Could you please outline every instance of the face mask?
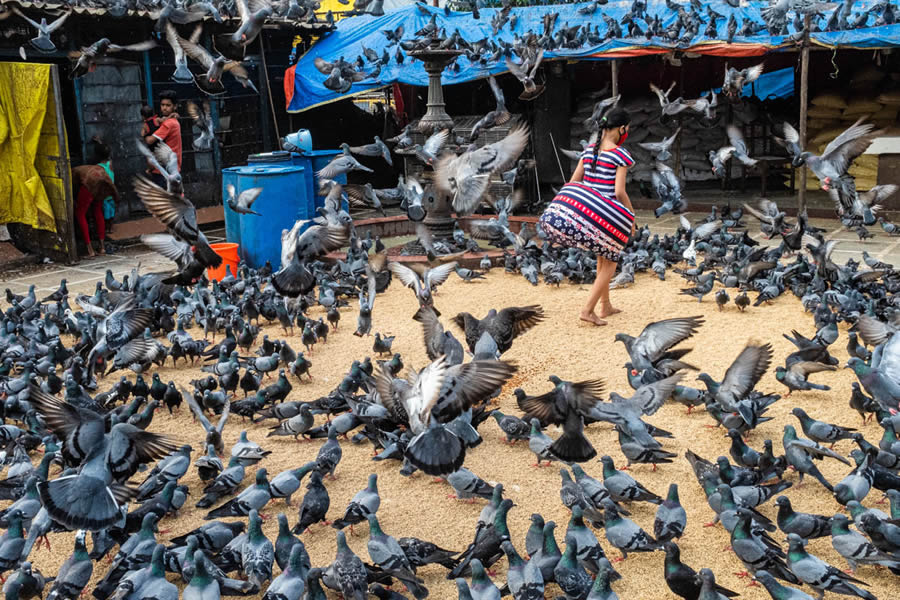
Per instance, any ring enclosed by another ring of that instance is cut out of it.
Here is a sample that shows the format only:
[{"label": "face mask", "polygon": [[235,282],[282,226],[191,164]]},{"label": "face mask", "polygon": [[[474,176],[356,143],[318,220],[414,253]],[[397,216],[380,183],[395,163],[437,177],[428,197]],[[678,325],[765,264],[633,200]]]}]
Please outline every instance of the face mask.
[{"label": "face mask", "polygon": [[627,130],[625,132],[620,134],[619,143],[618,141],[619,145],[620,145],[624,144],[628,137],[629,133]]}]

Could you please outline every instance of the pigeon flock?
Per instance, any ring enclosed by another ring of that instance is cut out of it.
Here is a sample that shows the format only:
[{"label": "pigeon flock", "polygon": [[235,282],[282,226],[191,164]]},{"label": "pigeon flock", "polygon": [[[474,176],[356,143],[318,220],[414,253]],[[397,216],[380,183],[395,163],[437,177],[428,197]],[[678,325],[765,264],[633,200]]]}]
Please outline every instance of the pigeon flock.
[{"label": "pigeon flock", "polygon": [[[900,441],[900,338],[893,298],[900,281],[893,267],[864,254],[865,264],[836,262],[835,245],[803,219],[791,220],[774,205],[717,208],[697,223],[681,215],[677,233],[659,236],[642,226],[624,253],[616,287],[658,285],[643,273],[684,278],[685,307],[713,296],[717,309],[709,314],[647,321],[642,330],[615,333],[617,356],[584,379],[570,381],[505,356],[540,342],[557,325],[537,303],[442,315],[449,301],[440,289],[453,276],[462,290],[520,281],[484,270],[466,269],[418,224],[429,262],[412,264],[392,260],[380,240],[357,236],[352,217],[340,206],[344,187],[326,178],[355,167],[350,147],[319,174],[328,197],[319,217],[285,231],[282,269],[241,267],[220,281],[207,282],[202,270],[214,262],[190,200],[138,177],[134,185],[144,204],[169,230],[144,240],[177,264],[175,272],[107,275],[91,295],[70,294],[66,281],[45,298],[7,291],[0,345],[6,474],[0,493],[9,503],[0,515],[0,574],[19,595],[75,598],[85,590],[99,600],[249,596],[274,598],[425,598],[437,571],[455,583],[460,598],[616,598],[617,581],[641,576],[618,562],[633,554],[660,552],[655,574],[680,598],[732,597],[736,592],[717,585],[713,570],[682,562],[680,545],[706,544],[688,526],[711,515],[685,510],[680,495],[703,491],[713,517],[729,533],[732,564],[778,599],[820,597],[827,592],[873,598],[866,584],[900,575]],[[590,282],[592,257],[577,250],[552,248],[536,233],[510,231],[509,216],[521,199],[490,199],[498,215],[475,223],[474,230],[504,251],[505,268],[535,283]],[[766,305],[790,290],[813,317],[814,327],[783,332],[796,350],[776,359],[772,342],[722,340],[718,351],[735,358],[721,368],[702,373],[687,344],[725,310],[742,319],[765,319]],[[535,512],[527,531],[511,529],[510,514],[531,512],[519,481],[485,481],[467,458],[502,440],[518,469],[557,468],[560,499],[572,515],[565,528]],[[446,482],[458,500],[484,503],[467,547],[404,535],[402,520],[385,523],[379,508],[399,494],[416,494],[443,530],[471,530],[471,523],[444,519],[427,490],[432,476]],[[707,414],[693,426],[719,428],[718,456],[701,456],[649,418],[670,402]],[[855,382],[849,405],[864,423],[873,416],[883,431],[879,440],[854,428],[855,414],[837,425],[816,419],[818,401],[835,400],[815,374],[840,369]],[[331,496],[345,456],[366,460],[356,446],[372,449],[370,474],[346,506],[332,506]],[[39,572],[35,550],[65,531],[76,531],[74,552],[57,573]],[[312,357],[346,341],[348,330],[372,349],[348,365],[320,363]],[[689,463],[697,482],[672,480],[666,495],[641,482],[643,469],[665,472],[675,461]],[[450,154],[431,144],[439,181],[477,163],[466,156],[490,146]],[[792,404],[779,446],[755,431],[769,422],[775,404]],[[855,575],[805,549],[806,540],[827,536]],[[374,317],[391,284],[412,310]],[[192,444],[154,425],[165,412],[195,432]],[[396,339],[384,325],[411,318],[421,326],[421,339]],[[833,514],[803,513],[809,493],[833,501]],[[631,391],[609,389],[605,374],[623,363]],[[395,349],[421,345],[430,363],[409,366]],[[749,235],[744,210],[779,246],[762,246]],[[285,443],[298,449],[282,471],[267,470]],[[453,199],[472,211],[482,197],[462,184]],[[305,549],[324,538],[334,541],[332,562]],[[230,197],[253,220],[252,200],[265,189]],[[756,388],[769,371],[784,389],[783,395]],[[330,393],[313,398],[302,390],[325,377]],[[407,479],[411,492],[379,483],[396,475]],[[179,528],[180,515],[197,513],[203,525]],[[267,537],[263,522],[277,511],[278,535]],[[346,259],[324,262],[322,254],[346,246]],[[890,514],[870,506],[882,493],[892,502]],[[595,447],[596,432],[611,428],[610,446]],[[351,549],[360,531],[368,533],[364,555]],[[171,358],[172,372],[187,371],[167,382],[159,373]],[[833,353],[845,345],[849,360],[842,365]],[[298,515],[280,508],[296,500]],[[499,169],[517,164],[514,151]],[[460,229],[461,246],[474,244]]]}]

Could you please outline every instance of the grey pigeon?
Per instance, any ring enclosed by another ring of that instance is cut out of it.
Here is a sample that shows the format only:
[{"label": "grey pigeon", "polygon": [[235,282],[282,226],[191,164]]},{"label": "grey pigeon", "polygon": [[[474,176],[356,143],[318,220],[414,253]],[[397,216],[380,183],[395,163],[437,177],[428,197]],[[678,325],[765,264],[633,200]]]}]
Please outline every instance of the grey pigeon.
[{"label": "grey pigeon", "polygon": [[455,497],[460,500],[467,499],[473,499],[479,497],[489,499],[493,493],[494,487],[486,482],[466,468],[460,468],[447,476],[447,480],[455,491]]},{"label": "grey pigeon", "polygon": [[330,476],[333,480],[335,470],[342,457],[342,449],[340,444],[337,439],[337,429],[332,425],[328,431],[328,437],[326,441],[319,450],[316,459],[316,467],[318,471],[323,476]]},{"label": "grey pigeon", "polygon": [[852,572],[855,573],[859,565],[875,564],[887,567],[895,574],[900,574],[900,560],[880,550],[869,540],[861,534],[850,529],[850,521],[844,514],[836,514],[831,520],[831,534],[832,546],[847,562]]},{"label": "grey pigeon", "polygon": [[86,531],[80,530],[76,533],[74,551],[60,567],[52,586],[47,596],[47,600],[77,600],[90,580],[93,573],[93,563],[88,554],[85,544]]},{"label": "grey pigeon", "polygon": [[270,481],[269,486],[272,498],[284,498],[285,504],[290,505],[292,494],[298,490],[304,477],[317,467],[312,461],[296,469],[290,469],[282,472],[277,475]]},{"label": "grey pigeon", "polygon": [[787,554],[787,563],[792,573],[802,581],[818,591],[820,600],[824,597],[826,591],[838,594],[855,596],[869,600],[876,600],[875,596],[869,592],[860,588],[856,584],[868,585],[863,582],[826,563],[817,557],[806,552],[805,547],[806,541],[795,534],[788,534],[789,548]]},{"label": "grey pigeon", "polygon": [[577,553],[578,547],[575,538],[567,535],[565,540],[566,548],[556,566],[554,570],[554,579],[564,593],[566,600],[586,598],[593,582],[591,577],[577,559]]},{"label": "grey pigeon", "polygon": [[777,520],[778,526],[785,534],[795,533],[806,539],[813,539],[826,536],[831,533],[832,523],[831,518],[815,514],[795,512],[787,496],[778,496],[775,501],[778,507]]},{"label": "grey pigeon", "polygon": [[263,600],[300,600],[304,597],[307,575],[309,570],[308,565],[304,564],[305,550],[300,543],[291,548],[287,564],[280,574],[274,578],[263,596]]},{"label": "grey pigeon", "polygon": [[632,521],[620,515],[614,507],[608,506],[604,512],[604,527],[607,540],[622,553],[622,560],[626,559],[629,552],[649,552],[661,549],[662,545]]},{"label": "grey pigeon", "polygon": [[629,475],[615,468],[611,457],[604,455],[601,459],[603,467],[604,486],[615,501],[644,501],[656,504],[663,504],[663,499],[656,494],[648,490]]},{"label": "grey pigeon", "polygon": [[322,477],[319,471],[313,471],[307,486],[307,492],[304,497],[299,509],[299,518],[297,523],[291,531],[296,534],[302,534],[312,525],[324,521],[328,510],[330,506],[330,498],[328,493],[322,482]]},{"label": "grey pigeon", "polygon": [[401,546],[392,536],[385,534],[382,530],[375,514],[370,514],[367,518],[369,526],[369,539],[367,543],[368,553],[374,564],[392,576],[400,580],[403,584],[413,595],[418,600],[428,596],[428,590],[424,586],[422,580],[415,576],[415,568],[410,563]]},{"label": "grey pigeon", "polygon": [[332,525],[335,529],[342,529],[347,526],[351,527],[366,520],[369,515],[376,514],[381,501],[377,485],[377,474],[373,473],[368,476],[368,482],[366,488],[356,493],[351,500],[344,513],[343,517],[335,520]]},{"label": "grey pigeon", "polygon": [[250,511],[246,538],[241,548],[241,573],[258,589],[262,589],[263,584],[272,578],[272,568],[275,556],[273,543],[262,533],[262,520],[256,509]]},{"label": "grey pigeon", "polygon": [[347,600],[367,600],[367,579],[366,570],[362,561],[353,552],[347,544],[345,535],[343,531],[337,531],[337,551],[335,559],[328,567],[324,573],[325,580],[331,583],[335,589],[339,590],[343,597]]},{"label": "grey pigeon", "polygon": [[662,543],[679,538],[683,535],[685,527],[687,523],[687,516],[684,508],[680,505],[678,493],[678,485],[671,482],[666,499],[659,506],[657,510],[654,522],[654,535],[658,541]]}]

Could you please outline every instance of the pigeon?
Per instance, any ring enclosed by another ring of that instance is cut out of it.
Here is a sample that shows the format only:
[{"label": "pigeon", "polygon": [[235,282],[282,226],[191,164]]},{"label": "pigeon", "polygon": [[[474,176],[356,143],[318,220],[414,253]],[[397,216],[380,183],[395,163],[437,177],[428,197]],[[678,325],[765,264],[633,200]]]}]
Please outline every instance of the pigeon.
[{"label": "pigeon", "polygon": [[506,107],[503,93],[496,81],[495,77],[491,75],[487,78],[496,102],[495,109],[489,112],[473,125],[469,140],[470,142],[474,142],[482,131],[498,126],[506,124],[512,117]]},{"label": "pigeon", "polygon": [[48,24],[46,18],[42,17],[39,24],[26,16],[16,7],[12,7],[12,11],[17,15],[23,19],[37,31],[37,36],[29,41],[33,47],[42,53],[52,53],[57,49],[50,36],[53,32],[63,25],[68,17],[72,14],[72,11],[65,12],[64,14]]},{"label": "pigeon", "polygon": [[505,442],[512,444],[520,440],[526,440],[530,439],[531,425],[524,420],[512,415],[505,415],[497,409],[491,410],[491,415],[496,421],[498,426],[505,435]]},{"label": "pigeon", "polygon": [[261,214],[251,209],[252,205],[263,191],[262,187],[251,188],[242,191],[240,195],[236,195],[236,190],[233,184],[229,184],[226,188],[228,195],[227,203],[230,209],[239,214],[251,214],[261,216]]},{"label": "pigeon", "polygon": [[596,451],[583,433],[585,414],[589,414],[592,408],[599,403],[604,384],[601,380],[592,380],[576,383],[566,382],[551,374],[549,379],[554,385],[554,389],[542,395],[528,397],[519,400],[519,406],[526,414],[537,418],[542,422],[563,425],[563,434],[550,448],[550,452],[560,460],[573,462],[584,462],[596,456]]},{"label": "pigeon", "polygon": [[844,514],[836,514],[831,520],[830,534],[833,548],[846,560],[854,574],[859,564],[874,564],[888,567],[896,575],[900,569],[900,560],[880,550],[863,535],[849,528],[850,521]]},{"label": "pigeon", "polygon": [[745,86],[757,80],[763,73],[764,64],[759,64],[739,70],[732,67],[726,67],[722,90],[725,95],[732,98],[739,98]]},{"label": "pigeon", "polygon": [[368,476],[368,483],[366,487],[354,495],[341,518],[335,520],[332,525],[335,529],[342,529],[350,525],[352,531],[352,525],[361,523],[366,520],[369,515],[374,515],[377,511],[381,502],[377,486],[377,474],[373,473]]},{"label": "pigeon", "polygon": [[795,533],[805,539],[813,539],[826,536],[831,533],[832,518],[814,514],[794,512],[790,500],[785,496],[777,496],[776,501],[778,508],[777,519],[778,527],[785,533]]},{"label": "pigeon", "polygon": [[463,216],[470,214],[476,209],[489,185],[489,179],[493,173],[503,171],[514,163],[523,150],[528,140],[528,126],[517,126],[504,139],[466,152],[458,156],[447,154],[442,157],[435,166],[435,181],[438,188],[451,195],[451,202],[458,215]]},{"label": "pigeon", "polygon": [[671,483],[667,495],[666,500],[661,503],[657,510],[654,522],[654,536],[660,543],[665,543],[682,536],[687,522],[687,516],[684,508],[680,505],[678,493],[678,487],[676,483]]},{"label": "pigeon", "polygon": [[360,163],[352,157],[350,147],[346,144],[342,144],[341,148],[343,152],[339,154],[323,168],[319,170],[316,174],[319,178],[328,179],[334,179],[339,176],[355,170],[371,173],[374,171]]},{"label": "pigeon", "polygon": [[241,573],[258,589],[262,589],[262,584],[271,579],[275,554],[273,544],[266,537],[262,531],[262,520],[256,509],[249,511],[247,535],[241,547]]},{"label": "pigeon", "polygon": [[337,439],[338,432],[336,427],[333,425],[329,427],[326,442],[320,447],[315,461],[317,470],[323,476],[330,476],[333,480],[335,477],[334,472],[342,457],[343,452],[340,444]]},{"label": "pigeon", "polygon": [[368,514],[367,519],[369,526],[369,538],[367,545],[369,555],[373,563],[392,576],[398,579],[418,600],[428,596],[428,590],[424,586],[422,580],[415,576],[415,567],[411,565],[402,547],[392,536],[385,534],[382,530],[375,514]]},{"label": "pigeon", "polygon": [[[695,570],[681,562],[679,546],[674,542],[670,541],[665,543],[664,577],[667,585],[672,592],[686,600],[698,599],[702,586],[702,580]],[[727,597],[736,597],[736,593],[717,585],[715,590],[720,594]]]},{"label": "pigeon", "polygon": [[[134,52],[142,52],[155,48],[157,43],[153,40],[122,46],[114,44],[107,38],[103,38],[87,47],[83,47],[78,51],[74,51],[68,56],[75,61],[69,75],[71,79],[77,79],[96,69],[96,60],[107,55],[125,51]],[[47,27],[48,33],[52,31],[51,27],[55,29],[57,22],[62,22],[69,15],[65,15]],[[48,37],[46,41],[52,44]],[[38,31],[42,33],[40,27]]]},{"label": "pigeon", "polygon": [[622,333],[615,334],[615,340],[624,344],[634,368],[640,371],[653,368],[660,360],[673,358],[678,359],[686,354],[685,350],[671,350],[674,346],[692,336],[703,323],[702,317],[688,317],[686,318],[675,318],[651,323],[645,327],[639,336],[635,337]]},{"label": "pigeon", "polygon": [[337,551],[335,559],[324,572],[324,580],[328,586],[338,590],[346,600],[366,600],[367,594],[367,576],[364,564],[353,552],[347,544],[345,535],[343,531],[337,531]]},{"label": "pigeon", "polygon": [[351,153],[363,156],[382,157],[389,166],[393,166],[390,150],[380,137],[376,136],[374,138],[374,142],[366,145],[350,147],[349,149]]},{"label": "pigeon", "polygon": [[309,566],[303,561],[308,561],[308,557],[302,543],[298,543],[291,548],[289,558],[281,573],[273,579],[263,596],[263,600],[301,600],[304,596]]},{"label": "pigeon", "polygon": [[229,516],[248,516],[251,510],[259,510],[270,501],[272,496],[267,477],[267,472],[265,468],[259,468],[256,472],[255,483],[247,487],[236,497],[216,509],[209,512],[204,518],[208,520]]},{"label": "pigeon", "polygon": [[212,145],[216,142],[214,124],[211,114],[209,102],[204,102],[202,107],[191,101],[186,102],[186,109],[200,133],[199,137],[193,140],[192,147],[198,151],[208,151],[212,149]]},{"label": "pigeon", "polygon": [[186,56],[197,62],[206,71],[199,75],[194,74],[194,82],[201,91],[210,96],[217,96],[225,93],[225,88],[222,82],[222,77],[225,72],[229,73],[245,87],[250,87],[256,91],[255,87],[249,77],[249,73],[240,61],[230,59],[222,55],[215,57],[203,46],[190,40],[178,38],[178,42]]},{"label": "pigeon", "polygon": [[299,510],[299,520],[291,531],[296,534],[301,534],[307,531],[310,526],[323,521],[326,525],[330,524],[325,518],[330,505],[330,498],[328,493],[322,482],[322,477],[318,471],[313,471],[307,486],[307,492],[304,497]]},{"label": "pigeon", "polygon": [[622,557],[613,561],[626,560],[628,552],[651,552],[661,549],[661,544],[631,520],[621,516],[614,506],[607,506],[604,512],[604,527],[607,540],[622,553]]},{"label": "pigeon", "polygon": [[615,468],[612,458],[604,455],[601,459],[603,467],[604,486],[615,501],[644,501],[659,505],[663,504],[663,499],[654,493],[648,490],[629,475]]},{"label": "pigeon", "polygon": [[470,351],[475,352],[475,347],[482,335],[486,332],[497,342],[499,351],[503,353],[510,349],[515,338],[527,331],[542,321],[544,317],[543,309],[538,305],[520,307],[510,307],[498,311],[491,309],[483,319],[478,319],[466,312],[458,313],[452,320],[457,326],[465,332],[466,342]]},{"label": "pigeon", "polygon": [[811,361],[798,361],[786,368],[781,366],[776,367],[775,372],[776,379],[783,384],[789,389],[788,395],[797,390],[819,390],[828,391],[832,388],[826,385],[809,382],[807,378],[810,374],[827,371],[834,371],[836,367]]},{"label": "pigeon", "polygon": [[205,235],[199,229],[196,217],[196,209],[189,199],[183,196],[173,194],[161,188],[145,178],[138,176],[135,183],[135,190],[149,212],[159,219],[174,235],[194,246],[194,254],[201,263],[209,267],[220,267],[222,260],[210,247]]},{"label": "pigeon", "polygon": [[856,596],[869,600],[875,600],[875,596],[853,584],[867,584],[824,562],[816,556],[808,554],[804,547],[807,541],[792,532],[788,537],[789,548],[787,554],[787,563],[792,573],[804,583],[817,590],[821,599],[826,591],[838,594]]},{"label": "pigeon", "polygon": [[463,467],[447,475],[447,481],[455,491],[457,499],[473,499],[479,497],[489,500],[494,492],[494,486],[492,486],[470,471]]},{"label": "pigeon", "polygon": [[854,433],[856,429],[837,426],[813,419],[801,408],[795,407],[790,413],[799,419],[804,434],[815,442],[820,443],[829,443],[833,446],[836,441],[847,439],[853,439]]}]

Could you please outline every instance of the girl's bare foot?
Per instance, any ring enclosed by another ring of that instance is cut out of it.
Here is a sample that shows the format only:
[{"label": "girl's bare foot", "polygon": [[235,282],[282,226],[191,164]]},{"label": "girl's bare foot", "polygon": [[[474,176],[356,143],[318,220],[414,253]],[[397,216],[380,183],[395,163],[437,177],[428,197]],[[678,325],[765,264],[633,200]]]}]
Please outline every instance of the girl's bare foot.
[{"label": "girl's bare foot", "polygon": [[87,256],[90,257],[94,257],[95,255],[95,253],[93,249],[90,245],[88,245],[87,250]]},{"label": "girl's bare foot", "polygon": [[620,309],[615,308],[611,305],[607,305],[601,309],[600,316],[605,318],[622,312]]},{"label": "girl's bare foot", "polygon": [[105,244],[101,242],[98,252],[100,255],[104,255],[106,254],[105,249]]},{"label": "girl's bare foot", "polygon": [[607,325],[607,322],[602,319],[598,316],[592,311],[588,313],[580,313],[580,320],[591,323],[596,326],[602,326]]}]

